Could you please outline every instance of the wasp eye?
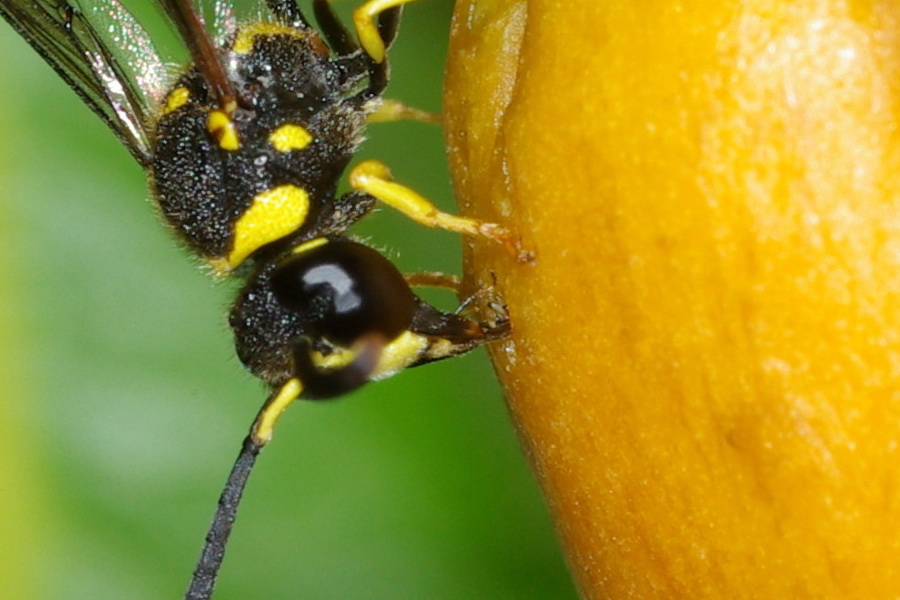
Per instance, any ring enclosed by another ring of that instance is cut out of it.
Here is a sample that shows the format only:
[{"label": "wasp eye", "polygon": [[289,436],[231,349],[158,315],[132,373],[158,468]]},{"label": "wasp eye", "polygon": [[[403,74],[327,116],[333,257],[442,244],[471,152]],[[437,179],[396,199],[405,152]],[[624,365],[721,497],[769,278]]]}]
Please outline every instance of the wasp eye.
[{"label": "wasp eye", "polygon": [[418,303],[405,279],[393,264],[373,249],[347,240],[333,240],[311,248],[284,260],[272,273],[271,284],[275,296],[283,306],[307,317],[314,330],[310,332],[313,336],[324,338],[335,344],[348,347],[365,335],[375,333],[381,334],[385,340],[391,340],[410,327]]}]

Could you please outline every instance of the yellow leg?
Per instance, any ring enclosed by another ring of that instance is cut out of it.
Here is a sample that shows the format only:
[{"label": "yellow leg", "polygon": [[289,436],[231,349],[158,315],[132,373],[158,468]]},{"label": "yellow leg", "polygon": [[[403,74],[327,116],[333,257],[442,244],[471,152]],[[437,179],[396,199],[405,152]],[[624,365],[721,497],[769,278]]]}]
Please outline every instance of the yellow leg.
[{"label": "yellow leg", "polygon": [[455,276],[439,272],[426,272],[410,274],[405,276],[405,280],[410,286],[417,287],[432,287],[444,289],[459,293],[461,284],[459,278]]},{"label": "yellow leg", "polygon": [[359,163],[350,173],[350,184],[354,189],[365,192],[402,213],[416,222],[429,227],[443,229],[463,234],[484,237],[501,243],[518,256],[519,252],[509,231],[496,224],[454,215],[440,211],[429,201],[411,189],[393,181],[389,169],[382,163],[372,160]]},{"label": "yellow leg", "polygon": [[402,120],[414,120],[424,122],[439,124],[443,121],[440,114],[432,113],[411,107],[395,100],[383,100],[381,105],[372,113],[367,116],[367,123],[388,122]]},{"label": "yellow leg", "polygon": [[375,19],[378,15],[386,10],[404,5],[416,0],[369,0],[354,11],[353,18],[360,44],[369,56],[377,63],[382,63],[385,58],[386,50],[382,39],[379,33]]},{"label": "yellow leg", "polygon": [[260,411],[251,429],[250,435],[254,443],[260,446],[265,446],[271,439],[275,425],[282,414],[302,393],[302,385],[298,379],[294,378],[289,380],[277,391],[272,394]]},{"label": "yellow leg", "polygon": [[[480,307],[479,314],[491,314],[491,321],[509,321],[509,316],[502,298],[498,296],[493,285],[478,288],[475,292],[464,298],[455,311],[454,315],[463,315],[470,311],[471,307],[476,304]],[[462,286],[459,277],[439,272],[424,272],[405,275],[405,279],[410,286],[417,287],[430,287],[446,289],[460,295]]]}]

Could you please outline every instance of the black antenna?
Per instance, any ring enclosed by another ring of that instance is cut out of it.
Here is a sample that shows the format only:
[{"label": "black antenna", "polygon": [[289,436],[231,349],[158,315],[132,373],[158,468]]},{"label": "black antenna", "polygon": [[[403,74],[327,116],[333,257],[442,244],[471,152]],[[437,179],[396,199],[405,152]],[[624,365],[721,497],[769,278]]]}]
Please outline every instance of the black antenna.
[{"label": "black antenna", "polygon": [[236,94],[232,83],[228,78],[222,65],[218,58],[217,50],[202,20],[190,0],[161,0],[167,14],[176,27],[187,48],[196,67],[210,85],[213,96],[218,100],[220,108],[227,113],[231,113],[236,107]]},{"label": "black antenna", "polygon": [[219,499],[217,509],[205,539],[206,540],[184,600],[207,600],[211,598],[215,587],[217,576],[223,560],[227,542],[233,526],[240,501],[251,471],[258,455],[264,446],[257,443],[248,435],[243,442],[242,448],[229,475],[222,493]]},{"label": "black antenna", "polygon": [[251,471],[261,450],[268,444],[271,439],[275,424],[285,409],[299,397],[303,389],[298,379],[290,379],[271,394],[259,412],[251,427],[249,435],[244,439],[241,450],[227,479],[218,503],[214,518],[206,535],[204,545],[187,591],[183,600],[209,600],[212,596],[239,505]]}]

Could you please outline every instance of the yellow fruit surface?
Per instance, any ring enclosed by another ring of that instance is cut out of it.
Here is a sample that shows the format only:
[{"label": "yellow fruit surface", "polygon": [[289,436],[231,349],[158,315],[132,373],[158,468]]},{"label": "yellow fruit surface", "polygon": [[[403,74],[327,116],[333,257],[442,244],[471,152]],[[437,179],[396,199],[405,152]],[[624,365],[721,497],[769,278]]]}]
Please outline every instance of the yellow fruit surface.
[{"label": "yellow fruit surface", "polygon": [[445,114],[452,169],[464,213],[505,224],[535,253],[535,264],[519,264],[500,248],[480,240],[470,245],[466,264],[472,285],[494,284],[508,305],[514,329],[512,339],[492,351],[524,444],[547,496],[576,579],[586,598],[900,598],[900,2],[852,0],[635,1],[459,0],[456,9],[447,82]]}]

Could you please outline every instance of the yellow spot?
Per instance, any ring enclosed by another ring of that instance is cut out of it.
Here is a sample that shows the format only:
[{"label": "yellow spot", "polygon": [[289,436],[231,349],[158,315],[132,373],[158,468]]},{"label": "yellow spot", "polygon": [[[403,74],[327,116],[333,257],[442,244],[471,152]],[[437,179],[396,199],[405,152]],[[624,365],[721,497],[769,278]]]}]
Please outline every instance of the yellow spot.
[{"label": "yellow spot", "polygon": [[222,149],[228,151],[235,151],[240,149],[240,141],[233,120],[224,112],[220,110],[213,110],[209,112],[207,124],[207,128],[209,132],[217,141]]},{"label": "yellow spot", "polygon": [[270,397],[258,415],[252,429],[253,441],[260,445],[266,445],[271,439],[274,428],[278,420],[283,413],[302,393],[302,385],[298,379],[292,378],[285,383],[281,388]]},{"label": "yellow spot", "polygon": [[328,238],[321,237],[310,240],[299,245],[292,249],[291,254],[301,254],[321,246],[328,243]]},{"label": "yellow spot", "polygon": [[163,114],[168,114],[177,110],[186,104],[190,98],[190,93],[188,89],[182,86],[180,86],[171,91],[168,96],[167,96]]},{"label": "yellow spot", "polygon": [[[428,337],[409,331],[404,331],[393,340],[384,346],[378,363],[369,378],[371,380],[379,380],[388,378],[411,365],[419,359],[426,350],[430,350]],[[344,367],[352,363],[357,358],[357,352],[352,349],[336,347],[327,356],[317,351],[310,353],[313,364],[319,369],[327,371]]]},{"label": "yellow spot", "polygon": [[313,351],[310,355],[312,362],[317,369],[324,371],[329,371],[345,367],[351,364],[357,358],[357,353],[352,350],[338,347],[335,347],[331,353],[325,355],[319,351]]},{"label": "yellow spot", "polygon": [[274,130],[269,136],[268,140],[277,151],[284,153],[305,148],[313,140],[312,136],[306,129],[299,125],[293,124],[285,124]]},{"label": "yellow spot", "polygon": [[379,380],[387,378],[408,367],[421,357],[430,344],[425,336],[409,331],[405,331],[384,347],[378,364],[370,377],[371,380]]},{"label": "yellow spot", "polygon": [[281,35],[289,35],[303,40],[304,36],[300,31],[291,27],[269,23],[260,22],[256,22],[243,27],[239,30],[232,48],[235,53],[245,55],[252,52],[254,42],[258,36]]},{"label": "yellow spot", "polygon": [[271,189],[256,196],[251,205],[237,221],[234,228],[234,237],[232,249],[228,256],[228,267],[233,268],[242,262],[251,254],[263,246],[284,237],[300,228],[304,223],[309,211],[309,198],[306,191],[294,185],[286,184]]}]

